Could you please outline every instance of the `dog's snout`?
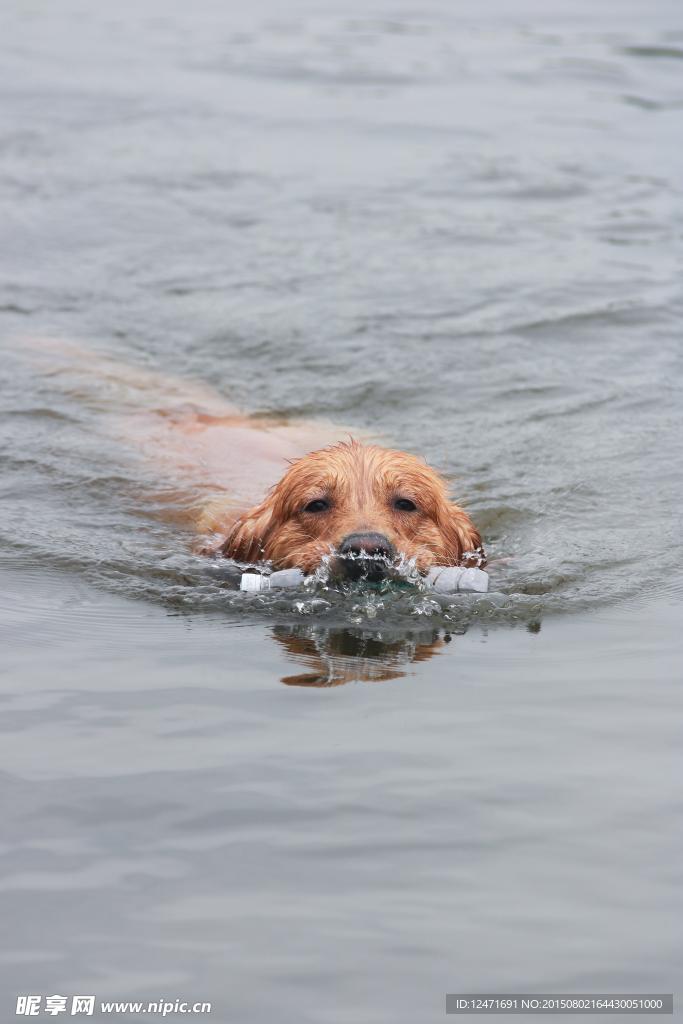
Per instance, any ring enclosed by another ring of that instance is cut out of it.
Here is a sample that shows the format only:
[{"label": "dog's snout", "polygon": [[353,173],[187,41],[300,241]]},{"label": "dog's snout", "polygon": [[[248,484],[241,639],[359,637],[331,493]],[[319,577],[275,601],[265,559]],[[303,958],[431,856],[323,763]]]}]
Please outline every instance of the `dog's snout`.
[{"label": "dog's snout", "polygon": [[358,533],[349,535],[343,540],[338,549],[340,556],[391,559],[394,555],[394,548],[390,541],[383,535],[379,533]]},{"label": "dog's snout", "polygon": [[382,533],[351,533],[339,544],[335,561],[337,570],[343,575],[352,580],[365,579],[372,582],[381,580],[385,577],[388,564],[395,559],[396,553],[394,546]]}]

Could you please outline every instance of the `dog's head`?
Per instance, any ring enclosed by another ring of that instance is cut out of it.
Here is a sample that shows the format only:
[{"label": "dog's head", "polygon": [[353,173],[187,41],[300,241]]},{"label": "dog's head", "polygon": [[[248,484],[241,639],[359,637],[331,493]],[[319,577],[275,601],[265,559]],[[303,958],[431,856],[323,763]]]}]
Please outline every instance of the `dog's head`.
[{"label": "dog's head", "polygon": [[415,457],[353,442],[308,454],[293,464],[263,503],[239,518],[221,550],[224,555],[242,561],[270,560],[279,568],[298,567],[308,574],[314,571],[326,557],[333,574],[352,579],[381,580],[388,568],[403,558],[411,560],[422,573],[434,565],[460,564],[481,547],[481,538],[463,510],[449,500],[447,486],[442,477]]}]

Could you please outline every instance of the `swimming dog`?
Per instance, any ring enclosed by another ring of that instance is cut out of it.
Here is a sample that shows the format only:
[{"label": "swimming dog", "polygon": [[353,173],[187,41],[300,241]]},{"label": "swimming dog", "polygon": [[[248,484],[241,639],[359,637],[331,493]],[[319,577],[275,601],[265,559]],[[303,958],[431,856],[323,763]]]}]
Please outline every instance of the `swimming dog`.
[{"label": "swimming dog", "polygon": [[394,566],[409,563],[422,575],[434,566],[485,565],[480,535],[463,509],[451,500],[447,480],[417,457],[360,440],[341,441],[347,429],[322,421],[293,421],[242,414],[211,388],[124,363],[70,342],[44,338],[23,338],[20,347],[48,362],[43,371],[65,392],[108,419],[108,429],[142,454],[145,467],[153,467],[162,486],[139,490],[139,502],[154,501],[158,513],[215,537],[202,551],[244,562],[269,562],[273,568],[299,568],[309,575],[324,563],[333,577],[376,581],[386,576]]}]

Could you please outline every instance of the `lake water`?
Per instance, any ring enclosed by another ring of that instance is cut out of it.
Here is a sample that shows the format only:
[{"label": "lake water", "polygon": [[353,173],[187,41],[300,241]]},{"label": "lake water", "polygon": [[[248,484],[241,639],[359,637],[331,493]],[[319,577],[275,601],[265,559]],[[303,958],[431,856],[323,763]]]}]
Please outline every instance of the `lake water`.
[{"label": "lake water", "polygon": [[[2,485],[0,588],[3,801],[0,879],[3,930],[1,1006],[13,1017],[18,995],[93,993],[101,1000],[211,1001],[210,1020],[401,1024],[442,1019],[446,992],[681,992],[681,682],[683,659],[683,304],[681,300],[683,20],[672,2],[432,3],[422,9],[383,1],[211,3],[7,0],[3,6],[0,149],[0,286]],[[513,558],[484,597],[435,601],[422,592],[245,596],[193,549],[190,531],[149,498],[169,483],[115,432],[130,394],[35,360],[28,337],[62,339],[134,368],[209,387],[226,401],[271,417],[326,418],[426,458],[453,479],[492,559]]]}]

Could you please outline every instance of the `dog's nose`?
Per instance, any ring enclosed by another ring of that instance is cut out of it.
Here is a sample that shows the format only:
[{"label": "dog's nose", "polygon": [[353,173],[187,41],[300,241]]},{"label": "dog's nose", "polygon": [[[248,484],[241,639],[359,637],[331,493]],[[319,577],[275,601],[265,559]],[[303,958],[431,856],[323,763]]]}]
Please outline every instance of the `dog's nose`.
[{"label": "dog's nose", "polygon": [[340,555],[350,557],[367,557],[388,559],[394,556],[394,548],[390,541],[383,535],[379,533],[359,533],[349,535],[343,540],[338,549]]},{"label": "dog's nose", "polygon": [[347,536],[340,544],[337,551],[337,564],[343,575],[353,580],[366,579],[372,582],[383,579],[389,562],[394,560],[396,553],[394,547],[386,537],[379,533],[355,533]]}]

